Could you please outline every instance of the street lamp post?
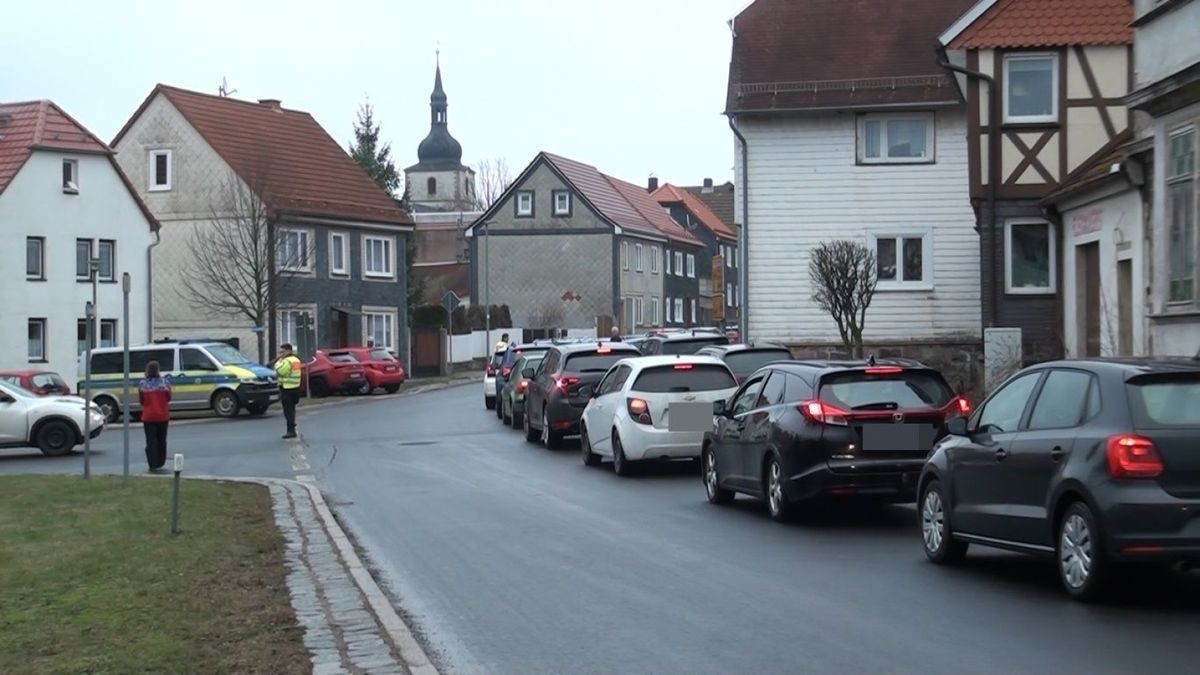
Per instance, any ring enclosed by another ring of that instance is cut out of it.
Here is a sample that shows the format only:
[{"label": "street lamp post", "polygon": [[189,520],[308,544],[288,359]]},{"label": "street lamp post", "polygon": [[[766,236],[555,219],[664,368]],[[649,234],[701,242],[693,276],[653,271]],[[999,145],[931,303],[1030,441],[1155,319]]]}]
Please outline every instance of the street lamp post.
[{"label": "street lamp post", "polygon": [[123,334],[122,338],[123,352],[123,374],[124,372],[122,396],[123,438],[123,485],[128,486],[130,471],[130,405],[129,401],[130,367],[130,345],[129,306],[131,286],[131,279],[129,273],[123,273],[122,278],[123,310]]},{"label": "street lamp post", "polygon": [[483,224],[484,230],[484,235],[485,259],[484,263],[485,269],[484,292],[485,316],[485,343],[486,347],[484,355],[486,359],[491,359],[492,353],[492,344],[490,338],[490,278],[489,233],[490,227],[488,222]]},{"label": "street lamp post", "polygon": [[90,478],[91,438],[91,408],[92,404],[91,389],[91,354],[96,333],[97,301],[97,284],[101,261],[97,258],[89,258],[88,265],[89,277],[93,299],[85,305],[86,334],[85,355],[84,404],[84,479]]}]

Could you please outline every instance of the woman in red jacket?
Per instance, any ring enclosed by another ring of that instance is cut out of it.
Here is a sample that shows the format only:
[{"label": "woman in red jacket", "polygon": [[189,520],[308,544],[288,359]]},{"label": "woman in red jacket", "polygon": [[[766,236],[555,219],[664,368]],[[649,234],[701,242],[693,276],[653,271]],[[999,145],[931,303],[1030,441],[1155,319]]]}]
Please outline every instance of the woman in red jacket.
[{"label": "woman in red jacket", "polygon": [[146,455],[150,472],[156,473],[161,472],[166,461],[166,445],[167,431],[170,417],[169,404],[171,397],[171,385],[169,379],[161,376],[158,361],[148,361],[144,377],[139,384],[139,398],[141,406],[141,416],[146,438]]}]

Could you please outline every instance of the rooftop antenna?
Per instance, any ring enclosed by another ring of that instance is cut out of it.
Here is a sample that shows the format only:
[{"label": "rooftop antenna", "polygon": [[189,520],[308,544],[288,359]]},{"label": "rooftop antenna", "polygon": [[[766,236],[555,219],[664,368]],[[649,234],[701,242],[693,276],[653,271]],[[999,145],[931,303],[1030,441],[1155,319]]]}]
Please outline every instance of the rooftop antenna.
[{"label": "rooftop antenna", "polygon": [[219,87],[219,97],[228,97],[237,92],[236,88],[232,90],[228,88],[227,80],[223,75],[221,84]]}]

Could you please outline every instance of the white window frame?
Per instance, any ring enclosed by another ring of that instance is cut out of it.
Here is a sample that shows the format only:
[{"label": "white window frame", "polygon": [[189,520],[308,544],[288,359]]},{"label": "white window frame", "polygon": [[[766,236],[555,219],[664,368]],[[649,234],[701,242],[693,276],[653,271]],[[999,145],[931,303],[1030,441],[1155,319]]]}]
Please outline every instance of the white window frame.
[{"label": "white window frame", "polygon": [[672,253],[670,250],[664,249],[664,275],[672,275]]},{"label": "white window frame", "polygon": [[[878,263],[878,240],[883,239],[895,239],[897,243],[896,248],[897,280],[877,280],[877,291],[922,291],[934,290],[934,241],[932,229],[899,229],[867,232],[868,245],[874,254],[876,266]],[[903,279],[903,239],[922,239],[922,279],[913,281]]]},{"label": "white window frame", "polygon": [[[362,267],[364,279],[381,279],[394,280],[396,276],[396,237],[365,234],[362,237]],[[384,256],[387,268],[383,271],[370,269],[371,255],[370,246],[372,242],[381,242],[385,245]]]},{"label": "white window frame", "polygon": [[673,305],[672,299],[670,296],[666,296],[664,300],[664,323],[672,323],[673,321],[672,315]]},{"label": "white window frame", "polygon": [[[96,260],[100,261],[100,268],[97,272],[97,280],[104,282],[115,282],[117,277],[116,241],[109,239],[101,239],[95,241],[94,255]],[[103,252],[105,245],[108,245],[109,253],[109,274],[105,275],[102,270],[104,261]]]},{"label": "white window frame", "polygon": [[651,247],[651,252],[649,265],[651,274],[658,274],[659,268],[659,259],[661,254],[661,250],[658,246]]},{"label": "white window frame", "polygon": [[[309,346],[315,351],[320,342],[316,306],[312,304],[301,304],[297,305],[282,305],[277,308],[276,315],[278,331],[278,344],[289,343],[299,349],[297,327],[294,322],[288,322],[292,314],[307,314],[312,322],[313,326],[313,344]],[[290,324],[294,330],[287,330]]]},{"label": "white window frame", "polygon": [[[26,239],[27,246],[26,253],[26,280],[46,280],[46,261],[45,257],[46,247],[46,238],[39,236],[28,236]],[[37,242],[38,258],[38,268],[36,274],[30,274],[28,266],[28,251],[29,245],[34,242]]]},{"label": "white window frame", "polygon": [[[27,361],[33,363],[42,363],[47,362],[46,352],[47,352],[47,318],[29,318],[27,322]],[[39,326],[40,332],[40,336],[37,342],[40,349],[40,353],[35,355],[30,349],[30,344],[28,340],[28,329],[35,325]]]},{"label": "white window frame", "polygon": [[634,245],[635,257],[635,270],[640,273],[644,271],[643,262],[643,246],[640,242]]},{"label": "white window frame", "polygon": [[[152,192],[165,191],[171,191],[173,184],[173,151],[169,149],[155,149],[149,151],[148,191]],[[166,184],[159,184],[156,182],[157,176],[157,158],[161,156],[166,157]]]},{"label": "white window frame", "polygon": [[681,277],[685,276],[685,273],[683,261],[683,253],[679,251],[674,251],[675,265],[675,274]]},{"label": "white window frame", "polygon": [[651,318],[650,325],[657,327],[659,324],[659,313],[660,309],[658,296],[652,296],[650,299],[650,308]]},{"label": "white window frame", "polygon": [[384,346],[376,342],[375,346],[384,348],[390,351],[397,350],[396,342],[398,327],[398,311],[394,308],[367,306],[362,306],[362,339],[365,346],[369,338],[374,340],[374,333],[368,332],[369,324],[369,318],[374,319],[382,318],[386,320],[385,338],[391,338],[384,341],[389,343]]},{"label": "white window frame", "polygon": [[[1057,291],[1057,235],[1055,226],[1046,220],[1037,218],[1015,218],[1004,221],[1004,271],[1005,293],[1013,295],[1054,295]],[[1048,228],[1049,255],[1048,260],[1048,287],[1024,287],[1014,288],[1012,284],[1012,225],[1029,225],[1031,224],[1043,225]]]},{"label": "white window frame", "polygon": [[[1059,118],[1059,87],[1063,86],[1059,79],[1059,54],[1055,52],[1021,52],[1005,54],[1003,58],[1003,90],[1002,94],[1003,114],[1003,122],[1007,124],[1032,124],[1057,122]],[[1009,65],[1015,61],[1038,59],[1050,58],[1052,62],[1051,69],[1051,113],[1046,115],[1024,116],[1014,116],[1009,114],[1009,88],[1012,81],[1010,76]]]},{"label": "white window frame", "polygon": [[[75,270],[76,268],[75,278],[80,281],[87,281],[91,279],[90,271],[90,267],[93,257],[95,242],[91,239],[77,238],[75,242],[74,254],[75,260]],[[80,245],[85,243],[88,245],[87,257],[84,270],[82,274],[80,274],[78,257]]]},{"label": "white window frame", "polygon": [[[1171,246],[1171,231],[1174,225],[1170,193],[1175,184],[1191,182],[1192,214],[1191,235],[1193,249],[1200,247],[1200,125],[1193,123],[1187,123],[1170,129],[1167,134],[1164,150],[1166,169],[1164,173],[1164,242],[1169,250]],[[1191,274],[1192,278],[1191,299],[1172,300],[1171,295],[1172,274],[1170,253],[1166,263],[1166,283],[1163,294],[1163,300],[1167,311],[1187,311],[1200,304],[1200,263],[1193,254],[1189,258],[1192,264]],[[1172,165],[1171,148],[1174,139],[1191,133],[1193,137],[1193,166],[1190,174],[1182,173],[1176,174]]]},{"label": "white window frame", "polygon": [[[328,251],[329,271],[331,275],[340,276],[349,276],[349,239],[347,234],[343,232],[329,232],[329,247]],[[341,252],[342,263],[341,267],[335,266],[335,259],[334,254],[336,250]]]},{"label": "white window frame", "polygon": [[[565,190],[557,190],[553,192],[554,197],[553,212],[555,216],[569,216],[571,212],[571,196],[569,191]],[[563,204],[560,208],[559,200],[563,199]]]},{"label": "white window frame", "polygon": [[674,297],[675,311],[675,323],[684,323],[684,298]]},{"label": "white window frame", "polygon": [[686,258],[687,272],[687,277],[692,278],[696,278],[696,259],[694,254],[687,254]]},{"label": "white window frame", "polygon": [[698,317],[698,300],[695,298],[691,298],[691,319],[694,325],[699,322]]},{"label": "white window frame", "polygon": [[[278,271],[296,273],[311,273],[313,269],[313,252],[311,244],[313,235],[312,231],[304,228],[282,227],[277,229],[276,234],[278,242],[276,254],[276,262]],[[281,260],[279,255],[287,253],[285,243],[281,238],[293,234],[302,235],[302,243],[304,260],[302,265],[298,266],[289,265],[286,256]]]},{"label": "white window frame", "polygon": [[[920,112],[916,113],[875,113],[859,115],[857,125],[857,146],[858,160],[860,164],[926,164],[935,162],[936,144],[936,115],[931,112]],[[888,157],[887,122],[896,120],[911,121],[924,121],[926,125],[926,145],[924,157]],[[880,139],[879,157],[868,157],[866,143],[866,126],[868,122],[880,122]]]},{"label": "white window frame", "polygon": [[633,312],[635,321],[635,327],[645,325],[644,309],[644,301],[642,297],[638,296],[633,299],[634,304],[634,308]]},{"label": "white window frame", "polygon": [[629,270],[629,242],[625,241],[621,241],[621,265],[623,270]]},{"label": "white window frame", "polygon": [[[515,203],[515,215],[518,217],[533,217],[534,213],[534,192],[527,190],[521,190],[516,192]],[[527,198],[528,205],[522,203]]]},{"label": "white window frame", "polygon": [[64,180],[62,186],[62,190],[64,194],[70,194],[74,195],[79,193],[79,185],[80,181],[79,172],[79,163],[77,159],[69,158],[64,158],[62,163],[64,167],[71,166],[71,176],[70,180]]}]

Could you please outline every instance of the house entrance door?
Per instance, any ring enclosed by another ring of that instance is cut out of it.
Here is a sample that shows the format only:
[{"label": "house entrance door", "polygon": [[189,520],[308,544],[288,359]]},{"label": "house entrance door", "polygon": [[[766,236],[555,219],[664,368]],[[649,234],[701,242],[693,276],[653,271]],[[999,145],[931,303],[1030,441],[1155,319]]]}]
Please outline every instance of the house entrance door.
[{"label": "house entrance door", "polygon": [[1127,356],[1133,355],[1133,312],[1132,308],[1133,290],[1132,259],[1118,261],[1117,269],[1118,297],[1118,355]]},{"label": "house entrance door", "polygon": [[1078,350],[1082,356],[1091,357],[1100,356],[1101,348],[1100,332],[1101,308],[1099,258],[1099,243],[1090,243],[1076,247],[1077,320]]}]

